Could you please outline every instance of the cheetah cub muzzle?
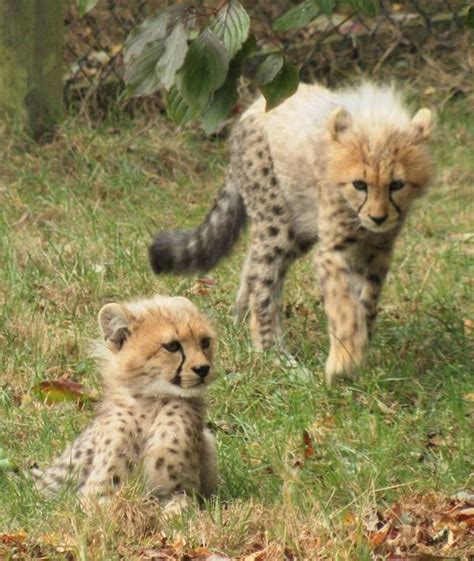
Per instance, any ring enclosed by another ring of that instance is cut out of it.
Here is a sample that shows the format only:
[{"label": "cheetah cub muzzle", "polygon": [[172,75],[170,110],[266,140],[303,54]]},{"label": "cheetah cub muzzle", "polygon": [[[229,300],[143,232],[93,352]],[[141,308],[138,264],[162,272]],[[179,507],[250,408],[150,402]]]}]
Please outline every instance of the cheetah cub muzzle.
[{"label": "cheetah cub muzzle", "polygon": [[210,324],[186,298],[157,296],[151,299],[125,304],[110,303],[103,307],[98,318],[104,340],[97,347],[97,354],[102,364],[103,386],[103,398],[91,423],[52,465],[44,470],[34,469],[33,474],[37,487],[44,491],[55,492],[66,485],[73,488],[82,500],[107,496],[117,488],[139,467],[143,473],[147,492],[159,498],[179,498],[197,493],[207,497],[216,491],[218,478],[216,453],[214,440],[205,423],[205,396],[207,387],[215,378],[212,362],[215,345],[215,334]]}]

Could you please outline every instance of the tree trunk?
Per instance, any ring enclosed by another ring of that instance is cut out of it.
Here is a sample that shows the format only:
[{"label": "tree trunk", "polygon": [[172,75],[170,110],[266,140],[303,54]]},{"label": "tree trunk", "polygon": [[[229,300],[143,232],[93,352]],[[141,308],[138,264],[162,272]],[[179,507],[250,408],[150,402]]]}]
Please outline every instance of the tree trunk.
[{"label": "tree trunk", "polygon": [[6,114],[25,129],[35,140],[47,140],[62,117],[63,91],[62,69],[64,25],[64,9],[63,0],[0,0],[0,114]]}]

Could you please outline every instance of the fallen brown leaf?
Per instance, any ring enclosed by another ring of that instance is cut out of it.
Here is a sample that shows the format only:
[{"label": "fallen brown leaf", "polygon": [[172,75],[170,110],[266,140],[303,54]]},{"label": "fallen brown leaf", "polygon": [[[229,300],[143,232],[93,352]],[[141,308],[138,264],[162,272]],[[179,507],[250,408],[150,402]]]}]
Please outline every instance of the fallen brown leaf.
[{"label": "fallen brown leaf", "polygon": [[15,533],[4,533],[0,534],[0,542],[3,544],[8,546],[21,544],[27,539],[27,535],[24,531],[20,531]]},{"label": "fallen brown leaf", "polygon": [[308,431],[303,429],[304,454],[305,458],[306,458],[310,457],[314,455],[314,449],[312,440],[310,435]]},{"label": "fallen brown leaf", "polygon": [[82,405],[95,400],[95,398],[85,392],[83,385],[68,379],[58,379],[56,380],[43,381],[34,388],[39,397],[48,405],[65,401],[75,401],[78,405]]}]

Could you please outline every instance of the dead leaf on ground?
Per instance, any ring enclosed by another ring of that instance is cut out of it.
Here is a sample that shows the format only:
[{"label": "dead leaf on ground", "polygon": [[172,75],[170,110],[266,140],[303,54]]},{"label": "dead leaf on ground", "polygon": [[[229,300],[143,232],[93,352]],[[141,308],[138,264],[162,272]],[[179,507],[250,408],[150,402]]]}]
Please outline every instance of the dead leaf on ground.
[{"label": "dead leaf on ground", "polygon": [[454,497],[450,498],[434,493],[423,495],[415,494],[404,497],[383,512],[374,511],[364,519],[366,539],[376,554],[389,555],[386,559],[406,558],[407,555],[422,555],[449,557],[457,557],[460,550],[463,555],[474,555],[474,501],[470,500],[470,494],[466,494],[466,498]]},{"label": "dead leaf on ground", "polygon": [[314,455],[314,448],[312,440],[310,435],[307,430],[303,430],[304,453],[305,459]]},{"label": "dead leaf on ground", "polygon": [[188,290],[193,294],[199,295],[203,296],[209,294],[209,291],[216,286],[216,281],[209,277],[205,277],[197,280],[197,282]]},{"label": "dead leaf on ground", "polygon": [[20,531],[15,533],[4,533],[0,534],[0,543],[5,545],[10,546],[21,544],[25,542],[27,535],[24,531]]},{"label": "dead leaf on ground", "polygon": [[83,385],[68,379],[59,379],[55,380],[44,381],[33,388],[39,396],[48,406],[58,402],[71,401],[75,402],[80,406],[96,401],[95,397],[85,392]]}]

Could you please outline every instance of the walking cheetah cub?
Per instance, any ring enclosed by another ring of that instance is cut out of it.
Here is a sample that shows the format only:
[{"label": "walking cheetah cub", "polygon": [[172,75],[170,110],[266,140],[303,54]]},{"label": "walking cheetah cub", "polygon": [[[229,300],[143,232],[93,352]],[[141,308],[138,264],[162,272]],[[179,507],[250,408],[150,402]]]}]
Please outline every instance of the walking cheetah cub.
[{"label": "walking cheetah cub", "polygon": [[212,364],[216,336],[209,323],[186,298],[157,296],[151,299],[125,304],[108,304],[100,311],[98,321],[105,340],[97,351],[103,366],[103,399],[92,422],[51,466],[43,470],[33,469],[37,487],[46,491],[56,491],[65,484],[73,485],[82,499],[106,495],[116,488],[140,465],[143,472],[147,491],[158,497],[177,497],[195,492],[208,496],[215,492],[218,478],[214,439],[205,425],[205,390],[215,377]]},{"label": "walking cheetah cub", "polygon": [[159,232],[150,248],[150,260],[155,273],[205,271],[213,267],[232,247],[246,218],[250,216],[250,248],[243,269],[236,307],[236,319],[241,320],[249,309],[252,338],[256,347],[262,349],[283,345],[280,312],[284,278],[290,264],[318,242],[315,259],[329,325],[330,351],[326,366],[327,382],[342,374],[353,374],[354,368],[362,362],[375,320],[380,292],[388,270],[395,241],[401,229],[413,200],[421,194],[429,178],[431,167],[425,145],[431,130],[431,112],[422,108],[411,118],[395,89],[364,83],[355,89],[343,91],[330,91],[317,85],[300,85],[298,92],[274,110],[266,112],[263,98],[256,101],[243,115],[232,133],[230,166],[226,183],[202,225],[190,231]]}]

